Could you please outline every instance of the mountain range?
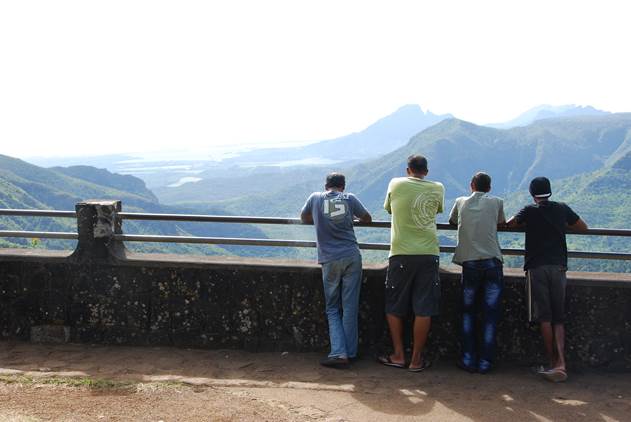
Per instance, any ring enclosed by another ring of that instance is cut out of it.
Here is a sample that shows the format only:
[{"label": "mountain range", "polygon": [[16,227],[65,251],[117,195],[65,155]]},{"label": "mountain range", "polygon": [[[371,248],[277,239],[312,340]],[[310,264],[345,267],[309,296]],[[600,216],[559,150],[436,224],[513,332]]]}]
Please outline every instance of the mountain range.
[{"label": "mountain range", "polygon": [[260,149],[241,154],[234,158],[225,160],[228,163],[237,163],[251,165],[261,165],[277,163],[281,161],[331,160],[337,162],[343,161],[360,160],[378,156],[384,153],[389,152],[405,144],[415,134],[443,120],[452,116],[448,114],[442,115],[435,115],[429,111],[425,112],[417,105],[405,105],[389,115],[380,119],[361,131],[333,139],[314,142],[300,147]]},{"label": "mountain range", "polygon": [[[293,210],[300,206],[305,194],[322,188],[325,174],[333,170],[345,172],[348,179],[348,189],[359,195],[372,211],[379,212],[389,179],[405,174],[406,158],[413,153],[421,153],[429,159],[429,178],[440,181],[445,185],[447,198],[452,199],[468,192],[471,175],[483,169],[493,176],[494,193],[504,196],[525,188],[532,177],[545,174],[553,180],[594,171],[612,163],[631,150],[631,112],[599,116],[581,116],[540,120],[528,126],[509,129],[498,129],[480,126],[454,118],[444,120],[412,137],[406,145],[378,158],[361,162],[293,170],[261,172],[254,174],[235,174],[225,178],[209,178],[197,183],[156,191],[160,200],[171,203],[186,204],[191,202],[213,204],[226,209],[230,213],[243,213],[263,215],[288,215],[282,209]],[[213,192],[217,189],[223,193],[215,200]],[[259,186],[255,191],[249,189],[249,185]]]},{"label": "mountain range", "polygon": [[[87,166],[41,168],[11,157],[0,156],[0,207],[9,208],[72,209],[75,202],[89,198],[122,199],[125,211],[140,211],[295,217],[309,193],[323,188],[324,176],[331,171],[343,171],[347,176],[347,189],[357,194],[376,218],[386,219],[382,204],[389,179],[404,175],[407,156],[419,152],[429,159],[429,179],[441,181],[445,185],[448,211],[455,197],[468,194],[471,175],[482,169],[493,176],[493,193],[506,198],[507,214],[513,213],[530,200],[525,190],[532,177],[544,175],[552,179],[556,199],[568,201],[593,226],[628,228],[631,200],[631,113],[588,113],[584,115],[541,118],[527,125],[504,129],[476,125],[456,118],[446,118],[412,136],[403,146],[375,158],[339,162],[333,165],[278,167],[261,166],[246,168],[236,166],[200,173],[201,181],[151,190],[137,177],[120,175]],[[124,230],[147,233],[282,238],[313,238],[312,228],[306,227],[173,224],[128,222]],[[259,254],[284,257],[308,256],[311,252],[272,248],[248,252],[235,248],[216,248],[209,253]],[[579,246],[629,249],[627,239],[584,237],[572,241]],[[67,222],[28,223],[23,219],[0,218],[0,224],[7,228],[68,229]],[[388,241],[385,230],[363,230],[357,235],[363,241]],[[389,125],[385,124],[371,126],[375,134]],[[609,264],[589,268],[620,268]],[[420,111],[409,108],[410,115]],[[157,244],[153,250],[165,249]],[[447,220],[444,214],[438,221]]]},{"label": "mountain range", "polygon": [[[470,178],[477,171],[487,171],[493,178],[493,194],[507,198],[507,214],[513,213],[531,200],[527,194],[528,183],[533,177],[544,175],[552,179],[556,187],[555,199],[570,202],[593,227],[627,227],[631,213],[626,205],[631,199],[629,163],[631,159],[631,113],[542,119],[524,127],[498,129],[480,126],[457,119],[446,119],[414,136],[406,145],[377,159],[337,166],[313,167],[309,170],[260,173],[255,175],[237,174],[228,178],[210,178],[194,184],[173,189],[167,197],[158,192],[158,197],[171,201],[178,199],[178,192],[185,192],[178,204],[196,208],[203,212],[212,207],[233,215],[296,216],[308,193],[323,189],[325,174],[333,170],[347,174],[347,190],[356,194],[379,220],[389,218],[381,208],[389,180],[405,174],[406,158],[413,153],[421,153],[429,159],[429,179],[441,181],[445,185],[447,211],[457,196],[468,195]],[[622,250],[631,246],[627,239],[595,238],[572,239],[577,246],[606,245]],[[309,231],[297,232],[298,228],[261,228],[270,237],[309,236]],[[387,232],[374,230],[369,233],[358,233],[362,241],[387,241]],[[600,263],[591,265],[590,269],[629,268],[628,264]],[[216,199],[212,199],[215,190],[222,191]],[[602,196],[604,209],[597,204]],[[447,221],[444,213],[438,221]]]},{"label": "mountain range", "polygon": [[506,122],[490,124],[484,125],[491,127],[505,129],[521,126],[526,126],[536,121],[549,118],[562,117],[585,116],[596,116],[610,114],[609,112],[596,109],[591,106],[565,105],[560,106],[544,105],[539,105],[521,114],[515,118]]},{"label": "mountain range", "polygon": [[[0,155],[0,208],[74,210],[76,203],[87,199],[122,200],[125,211],[134,212],[175,213],[190,213],[194,211],[185,207],[174,207],[160,204],[155,196],[145,185],[143,181],[133,176],[113,174],[106,170],[85,166],[42,168],[12,157]],[[265,234],[254,226],[242,225],[208,224],[130,221],[125,223],[125,233],[177,235],[214,236],[233,237],[239,235],[265,238]],[[25,217],[5,217],[0,217],[0,229],[10,230],[63,231],[76,231],[76,222],[72,219]],[[168,249],[173,252],[219,254],[260,254],[259,250],[248,250],[241,248],[212,246],[200,247],[185,245],[168,245]],[[166,250],[164,245],[148,244],[127,245],[132,249],[148,252],[157,252]],[[45,240],[46,246],[57,249],[73,248],[74,242],[69,241]],[[23,247],[32,244],[26,239],[0,239],[0,245]],[[277,255],[278,251],[267,248],[264,253],[272,256]],[[222,213],[210,208],[209,213]]]}]

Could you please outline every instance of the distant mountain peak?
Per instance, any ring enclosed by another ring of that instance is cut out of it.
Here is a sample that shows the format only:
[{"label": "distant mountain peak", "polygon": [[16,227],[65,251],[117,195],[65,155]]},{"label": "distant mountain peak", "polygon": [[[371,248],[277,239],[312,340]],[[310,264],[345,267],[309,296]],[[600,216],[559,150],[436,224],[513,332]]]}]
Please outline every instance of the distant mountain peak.
[{"label": "distant mountain peak", "polygon": [[460,129],[470,130],[473,129],[491,129],[486,127],[477,125],[474,123],[454,117],[449,117],[444,119],[432,126],[426,129],[425,131],[448,132]]},{"label": "distant mountain peak", "polygon": [[597,109],[589,105],[584,106],[572,104],[556,106],[544,104],[532,108],[521,114],[515,118],[509,121],[501,123],[487,124],[486,126],[497,128],[506,129],[514,127],[526,126],[536,121],[549,118],[583,116],[605,115],[612,113]]},{"label": "distant mountain peak", "polygon": [[386,154],[407,143],[413,136],[444,119],[454,117],[450,114],[437,115],[429,111],[424,112],[418,104],[407,104],[400,107],[393,112],[381,118],[360,131],[336,138],[315,142],[299,147],[262,149],[243,153],[236,157],[225,160],[226,163],[246,163],[250,166],[255,165],[267,165],[278,162],[280,156],[286,161],[290,160],[294,161],[320,159],[335,160],[336,162],[357,160],[376,157]]}]

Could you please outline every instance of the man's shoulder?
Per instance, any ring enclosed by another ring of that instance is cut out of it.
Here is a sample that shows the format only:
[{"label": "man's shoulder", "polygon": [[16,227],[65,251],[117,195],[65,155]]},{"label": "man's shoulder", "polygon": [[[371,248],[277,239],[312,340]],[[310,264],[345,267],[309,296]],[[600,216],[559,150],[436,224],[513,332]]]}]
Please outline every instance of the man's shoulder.
[{"label": "man's shoulder", "polygon": [[389,184],[391,187],[405,183],[409,180],[408,179],[407,177],[395,177],[390,180]]},{"label": "man's shoulder", "polygon": [[485,200],[498,204],[503,204],[503,198],[497,197],[498,196],[488,195],[488,194],[484,196]]},{"label": "man's shoulder", "polygon": [[469,196],[461,196],[456,198],[454,204],[457,205],[462,205],[466,200],[470,198]]},{"label": "man's shoulder", "polygon": [[561,210],[566,211],[571,209],[566,203],[557,201],[551,201],[549,200],[539,204],[533,204],[531,205],[532,207],[545,212],[545,210],[551,211],[554,210]]},{"label": "man's shoulder", "polygon": [[568,204],[564,202],[558,201],[548,201],[550,204],[556,207],[563,208],[570,208]]},{"label": "man's shoulder", "polygon": [[324,192],[320,192],[316,191],[311,193],[306,200],[307,203],[320,200],[323,196]]},{"label": "man's shoulder", "polygon": [[432,193],[432,195],[438,195],[444,199],[445,192],[445,188],[443,184],[440,182],[427,180],[426,182],[430,184],[430,189],[429,189]]},{"label": "man's shoulder", "polygon": [[391,179],[389,185],[389,189],[393,190],[404,186],[413,190],[420,189],[429,189],[437,191],[444,192],[445,190],[444,185],[440,182],[430,180],[426,179],[414,179],[407,177],[398,177]]}]

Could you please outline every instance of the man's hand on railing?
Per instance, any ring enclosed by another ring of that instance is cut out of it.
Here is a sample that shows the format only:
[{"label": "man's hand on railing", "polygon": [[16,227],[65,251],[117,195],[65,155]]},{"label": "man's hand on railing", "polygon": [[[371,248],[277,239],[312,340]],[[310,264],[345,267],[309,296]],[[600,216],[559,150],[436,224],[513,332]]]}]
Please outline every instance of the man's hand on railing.
[{"label": "man's hand on railing", "polygon": [[587,232],[588,228],[587,223],[586,225],[585,221],[580,218],[572,225],[568,225],[569,232],[578,233]]}]

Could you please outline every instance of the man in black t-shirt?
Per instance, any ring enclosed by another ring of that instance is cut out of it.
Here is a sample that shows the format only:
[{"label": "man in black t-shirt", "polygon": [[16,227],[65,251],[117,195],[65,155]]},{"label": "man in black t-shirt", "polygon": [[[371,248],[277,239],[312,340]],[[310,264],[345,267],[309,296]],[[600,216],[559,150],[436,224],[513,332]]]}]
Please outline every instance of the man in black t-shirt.
[{"label": "man in black t-shirt", "polygon": [[548,380],[556,382],[565,381],[567,377],[564,353],[564,324],[567,257],[566,230],[579,231],[587,230],[587,224],[566,204],[547,200],[551,195],[550,181],[544,177],[537,177],[531,181],[529,190],[535,203],[524,207],[506,223],[510,227],[525,227],[526,239],[524,268],[526,272],[527,284],[529,320],[539,322],[547,354],[550,361],[550,367],[541,369],[539,373]]}]

